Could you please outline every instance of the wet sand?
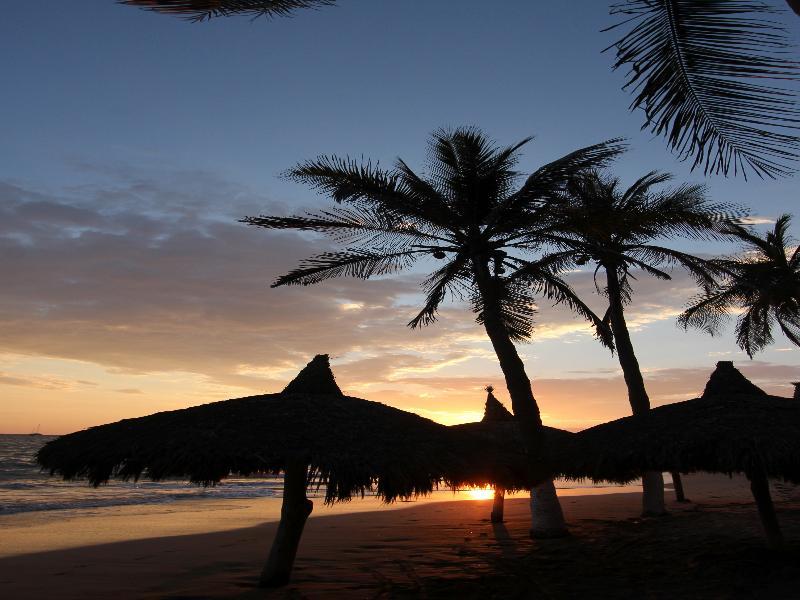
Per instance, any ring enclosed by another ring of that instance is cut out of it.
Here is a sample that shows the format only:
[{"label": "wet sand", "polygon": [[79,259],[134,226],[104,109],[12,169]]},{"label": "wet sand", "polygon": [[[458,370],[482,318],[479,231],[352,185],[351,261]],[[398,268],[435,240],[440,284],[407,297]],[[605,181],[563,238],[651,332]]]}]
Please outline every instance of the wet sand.
[{"label": "wet sand", "polygon": [[[32,516],[0,520],[3,554],[0,563],[0,593],[8,599],[87,598],[375,598],[410,597],[507,598],[634,597],[659,598],[800,597],[800,490],[789,486],[774,485],[774,496],[789,547],[781,556],[767,552],[745,480],[695,475],[684,479],[690,504],[670,503],[671,516],[658,519],[639,519],[639,493],[563,497],[562,502],[572,535],[562,540],[533,541],[528,538],[529,514],[525,498],[508,500],[504,525],[494,526],[487,521],[491,500],[428,502],[397,509],[311,517],[300,547],[292,585],[271,592],[254,588],[276,526],[274,522],[255,525],[256,508],[187,507],[164,514],[147,507],[127,507],[129,514],[87,515],[65,522],[31,523]],[[113,543],[94,543],[107,538],[112,527]],[[53,549],[47,551],[48,531]]]}]

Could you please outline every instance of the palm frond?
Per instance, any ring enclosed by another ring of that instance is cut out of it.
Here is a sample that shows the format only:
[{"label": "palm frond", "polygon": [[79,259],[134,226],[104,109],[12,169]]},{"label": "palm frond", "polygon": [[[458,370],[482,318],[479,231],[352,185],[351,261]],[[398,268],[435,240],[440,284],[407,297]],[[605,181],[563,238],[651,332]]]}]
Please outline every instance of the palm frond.
[{"label": "palm frond", "polygon": [[[491,285],[495,286],[491,295],[492,308],[498,310],[503,326],[506,330],[511,340],[519,342],[529,340],[533,333],[534,317],[536,313],[536,307],[534,298],[528,283],[521,280],[511,281],[499,278],[493,278]],[[479,324],[483,324],[487,300],[477,289],[472,292],[472,310],[477,315],[476,320]]]},{"label": "palm frond", "polygon": [[624,15],[624,21],[610,28],[631,26],[625,36],[609,47],[616,50],[615,68],[630,66],[625,87],[635,94],[630,110],[642,109],[647,117],[642,127],[666,138],[671,149],[682,159],[692,160],[692,168],[702,168],[704,173],[741,174],[745,176],[751,171],[762,177],[784,176],[792,172],[791,164],[797,160],[800,140],[794,133],[800,123],[795,94],[788,89],[761,83],[765,81],[798,80],[798,63],[787,54],[790,44],[783,28],[762,16],[775,13],[777,9],[757,0],[628,0],[612,6],[611,14]]},{"label": "palm frond", "polygon": [[570,153],[537,169],[527,179],[519,191],[511,199],[513,207],[522,202],[540,201],[546,199],[562,190],[567,181],[572,177],[591,169],[599,169],[607,165],[618,156],[627,150],[627,145],[623,138],[615,138],[583,148]]},{"label": "palm frond", "polygon": [[565,264],[567,253],[557,253],[534,262],[528,262],[514,272],[508,279],[518,285],[529,286],[534,296],[540,296],[556,304],[566,305],[570,310],[583,317],[594,326],[596,335],[606,347],[613,349],[613,337],[609,326],[589,308],[563,279],[557,275],[557,269]]},{"label": "palm frond", "polygon": [[570,180],[586,170],[601,168],[625,151],[627,147],[622,138],[615,138],[601,143],[582,148],[566,155],[539,168],[529,176],[519,190],[497,204],[485,219],[487,226],[487,233],[496,234],[522,231],[536,227],[540,227],[545,223],[547,215],[545,202],[557,199]]},{"label": "palm frond", "polygon": [[422,250],[410,250],[399,252],[390,252],[384,253],[358,249],[349,249],[344,251],[334,252],[328,252],[312,257],[304,261],[301,266],[278,278],[271,287],[278,287],[284,285],[311,285],[336,277],[351,277],[366,279],[375,276],[393,273],[411,266]]},{"label": "palm frond", "polygon": [[720,275],[724,272],[714,261],[706,260],[693,255],[661,246],[653,245],[632,246],[628,251],[630,255],[635,256],[644,263],[654,264],[679,265],[687,271],[697,284],[703,287],[712,287],[716,282],[715,276]]},{"label": "palm frond", "polygon": [[235,15],[243,15],[255,18],[262,17],[269,17],[288,16],[299,10],[334,5],[337,0],[117,0],[121,4],[130,5],[161,13],[176,15],[191,21],[198,22],[210,19],[214,17],[223,17]]},{"label": "palm frond", "polygon": [[690,327],[701,329],[713,336],[718,333],[723,323],[730,318],[729,308],[735,304],[739,295],[738,291],[733,288],[714,290],[707,290],[689,301],[689,305],[678,318],[678,323],[686,329]]},{"label": "palm frond", "polygon": [[782,332],[791,342],[797,346],[800,346],[800,314],[795,313],[793,314],[778,314],[776,319]]},{"label": "palm frond", "polygon": [[735,333],[738,345],[752,358],[754,354],[769,345],[773,342],[773,336],[771,330],[769,313],[766,305],[759,303],[754,305],[749,306],[742,315],[738,318],[735,330]]},{"label": "palm frond", "polygon": [[448,292],[456,295],[458,286],[464,286],[468,278],[466,270],[469,261],[468,256],[459,253],[455,258],[429,276],[423,283],[423,288],[426,292],[426,302],[421,310],[407,325],[413,329],[432,324],[436,321],[438,309],[442,302],[446,299]]},{"label": "palm frond", "polygon": [[418,229],[414,224],[390,212],[377,210],[370,207],[356,206],[312,213],[300,216],[277,217],[273,216],[244,217],[240,222],[267,229],[288,229],[318,232],[332,236],[337,242],[364,245],[379,244],[386,247],[395,247],[417,243],[447,242],[447,240]]}]

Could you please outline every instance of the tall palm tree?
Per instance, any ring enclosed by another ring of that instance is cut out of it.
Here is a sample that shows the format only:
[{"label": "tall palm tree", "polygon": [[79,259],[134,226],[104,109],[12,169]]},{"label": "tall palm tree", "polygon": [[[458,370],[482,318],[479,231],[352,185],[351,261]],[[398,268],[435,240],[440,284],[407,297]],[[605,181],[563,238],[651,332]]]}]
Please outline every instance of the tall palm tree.
[{"label": "tall palm tree", "polygon": [[[558,233],[552,240],[562,250],[559,256],[566,257],[581,265],[591,262],[604,272],[606,285],[602,291],[608,299],[607,318],[612,329],[619,363],[623,373],[633,414],[640,415],[650,410],[650,401],[625,318],[625,305],[632,301],[632,270],[636,269],[662,280],[669,280],[672,276],[663,268],[678,264],[683,267],[703,286],[713,283],[713,268],[700,258],[657,244],[658,240],[679,236],[701,237],[718,236],[735,211],[728,205],[709,202],[701,185],[683,185],[656,193],[652,188],[669,180],[671,175],[654,172],[646,174],[627,189],[622,189],[618,179],[606,177],[595,171],[589,171],[571,179],[564,194],[554,201]],[[661,473],[652,472],[643,475],[643,513],[648,514],[664,514],[663,478]]]},{"label": "tall palm tree", "polygon": [[[796,94],[790,88],[777,86],[787,80],[797,81],[800,66],[787,50],[792,46],[783,28],[768,18],[779,11],[775,6],[756,0],[625,0],[612,6],[611,13],[625,16],[623,22],[611,27],[628,26],[627,34],[611,46],[616,52],[615,69],[626,65],[629,69],[625,86],[635,94],[629,109],[642,109],[646,118],[642,127],[666,138],[671,149],[681,157],[692,161],[692,167],[726,175],[751,171],[762,177],[775,177],[793,172],[789,165],[797,159],[800,141],[796,133],[800,117]],[[789,0],[789,6],[798,11],[798,0]]]},{"label": "tall palm tree", "polygon": [[240,14],[254,17],[267,16],[265,17],[287,16],[300,9],[314,8],[335,4],[335,0],[117,0],[122,4],[137,6],[160,13],[172,14],[183,17],[191,21],[203,21],[214,17]]},{"label": "tall palm tree", "polygon": [[594,324],[600,337],[610,344],[610,332],[558,275],[559,260],[534,260],[539,244],[532,232],[547,222],[546,199],[559,193],[570,175],[605,164],[624,149],[619,140],[612,140],[575,151],[534,171],[518,188],[519,174],[514,170],[521,149],[531,138],[501,149],[476,128],[436,131],[432,136],[426,172],[420,176],[401,160],[389,171],[369,162],[325,156],[297,165],[286,176],[317,189],[344,207],[294,217],[246,217],[242,222],[265,228],[315,231],[330,235],[346,248],[309,258],[300,267],[277,279],[273,286],[315,284],[334,277],[351,276],[366,279],[407,269],[424,257],[444,261],[422,282],[427,301],[408,326],[414,328],[435,323],[439,306],[449,296],[469,299],[477,321],[484,327],[499,360],[526,448],[531,458],[531,483],[544,482],[536,489],[542,512],[534,516],[532,534],[563,533],[563,520],[548,469],[542,460],[542,421],[529,379],[514,343],[531,338],[534,295],[566,304]]},{"label": "tall palm tree", "polygon": [[739,224],[729,225],[726,231],[729,235],[743,243],[745,252],[740,256],[716,261],[723,274],[720,283],[709,287],[693,301],[678,320],[682,325],[702,328],[712,334],[717,333],[722,323],[729,318],[731,309],[739,309],[743,311],[737,320],[735,331],[737,343],[750,357],[773,342],[773,329],[776,325],[793,344],[800,346],[800,247],[793,248],[788,232],[791,217],[785,213],[777,219],[773,231],[761,237]]}]

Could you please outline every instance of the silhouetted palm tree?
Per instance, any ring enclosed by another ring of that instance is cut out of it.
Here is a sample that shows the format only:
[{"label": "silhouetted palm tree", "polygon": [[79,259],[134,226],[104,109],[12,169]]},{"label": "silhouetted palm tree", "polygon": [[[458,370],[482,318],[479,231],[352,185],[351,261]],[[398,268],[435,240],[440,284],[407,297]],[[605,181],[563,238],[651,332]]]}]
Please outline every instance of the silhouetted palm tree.
[{"label": "silhouetted palm tree", "polygon": [[335,4],[335,0],[117,0],[122,4],[132,5],[163,13],[172,14],[184,17],[192,21],[201,21],[220,16],[227,16],[239,14],[255,17],[266,16],[287,16],[299,9],[313,8]]},{"label": "silhouetted palm tree", "polygon": [[[703,237],[719,235],[725,223],[730,220],[732,209],[729,205],[711,203],[706,199],[704,188],[698,185],[684,185],[656,193],[652,188],[669,180],[671,175],[654,172],[646,174],[627,189],[622,190],[618,179],[605,177],[593,170],[571,179],[564,194],[554,202],[553,210],[559,214],[555,227],[560,233],[552,239],[563,250],[558,256],[570,258],[580,265],[592,262],[605,273],[606,287],[601,291],[607,296],[609,305],[606,317],[610,323],[632,410],[635,416],[650,411],[650,402],[625,319],[624,308],[632,299],[631,270],[638,269],[659,279],[668,280],[672,278],[662,267],[676,265],[684,267],[702,286],[713,283],[713,266],[694,256],[657,244],[658,240],[678,236]],[[664,512],[663,476],[659,473],[647,473],[643,479],[645,514],[659,514]]]},{"label": "silhouetted palm tree", "polygon": [[713,334],[717,333],[721,324],[729,318],[730,309],[743,309],[737,320],[735,332],[738,345],[751,357],[774,341],[772,331],[776,324],[793,344],[800,346],[800,247],[792,248],[788,233],[790,216],[785,214],[777,219],[773,231],[761,237],[739,224],[730,225],[727,230],[730,235],[743,243],[745,252],[741,256],[715,261],[724,273],[721,281],[701,294],[680,317],[679,322],[685,326],[699,327]]},{"label": "silhouetted palm tree", "polygon": [[[547,223],[547,200],[561,192],[569,176],[604,164],[624,149],[617,139],[578,150],[536,170],[515,190],[521,175],[514,170],[521,148],[530,138],[501,149],[476,128],[462,128],[451,131],[441,130],[432,135],[426,173],[419,175],[400,159],[390,171],[369,162],[323,156],[291,168],[287,177],[313,187],[346,206],[303,216],[281,217],[246,217],[242,222],[271,229],[310,230],[330,235],[346,249],[313,256],[298,268],[277,279],[273,286],[317,283],[334,277],[351,276],[365,279],[400,271],[424,257],[442,260],[444,264],[429,275],[422,285],[427,295],[424,307],[408,324],[414,328],[435,322],[439,305],[449,296],[468,298],[479,323],[483,325],[496,352],[531,461],[532,483],[549,475],[542,459],[542,423],[529,379],[514,343],[531,338],[535,294],[569,306],[595,324],[600,335],[610,344],[610,332],[558,275],[559,260],[534,260],[539,244],[534,232]],[[534,519],[534,525],[563,531],[563,521],[551,481],[540,488],[542,502],[560,517]]]},{"label": "silhouetted palm tree", "polygon": [[[627,0],[612,6],[611,13],[625,16],[624,22],[614,26],[630,25],[629,32],[613,45],[617,56],[615,67],[629,66],[626,85],[635,94],[630,109],[643,109],[645,116],[643,127],[666,138],[671,149],[705,171],[725,174],[752,171],[761,176],[773,177],[790,173],[787,163],[796,160],[800,141],[795,133],[800,115],[795,94],[790,89],[777,87],[777,81],[797,80],[800,66],[786,50],[792,46],[783,28],[767,18],[780,10],[757,0]],[[789,4],[795,11],[800,3],[790,0]]]}]

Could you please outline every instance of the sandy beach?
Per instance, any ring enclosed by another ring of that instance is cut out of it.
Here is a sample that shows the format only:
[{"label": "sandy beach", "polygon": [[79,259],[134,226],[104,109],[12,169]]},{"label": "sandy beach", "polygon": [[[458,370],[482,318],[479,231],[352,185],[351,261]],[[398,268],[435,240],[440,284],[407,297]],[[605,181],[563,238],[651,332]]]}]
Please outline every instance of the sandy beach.
[{"label": "sandy beach", "polygon": [[766,550],[746,480],[696,474],[685,478],[690,504],[670,503],[671,516],[649,520],[639,518],[640,493],[564,495],[563,504],[572,535],[562,540],[531,541],[528,536],[529,512],[525,497],[508,500],[505,524],[494,527],[488,520],[491,500],[427,500],[384,509],[372,499],[320,510],[309,520],[299,551],[293,584],[279,590],[265,591],[254,588],[275,528],[274,515],[264,515],[265,502],[245,501],[178,503],[169,507],[121,507],[70,516],[20,514],[3,517],[0,550],[0,586],[6,599],[65,598],[306,598],[463,597],[673,597],[678,594],[706,598],[748,597],[787,598],[800,579],[800,490],[780,483],[772,487],[789,546],[784,556],[773,556]]}]

